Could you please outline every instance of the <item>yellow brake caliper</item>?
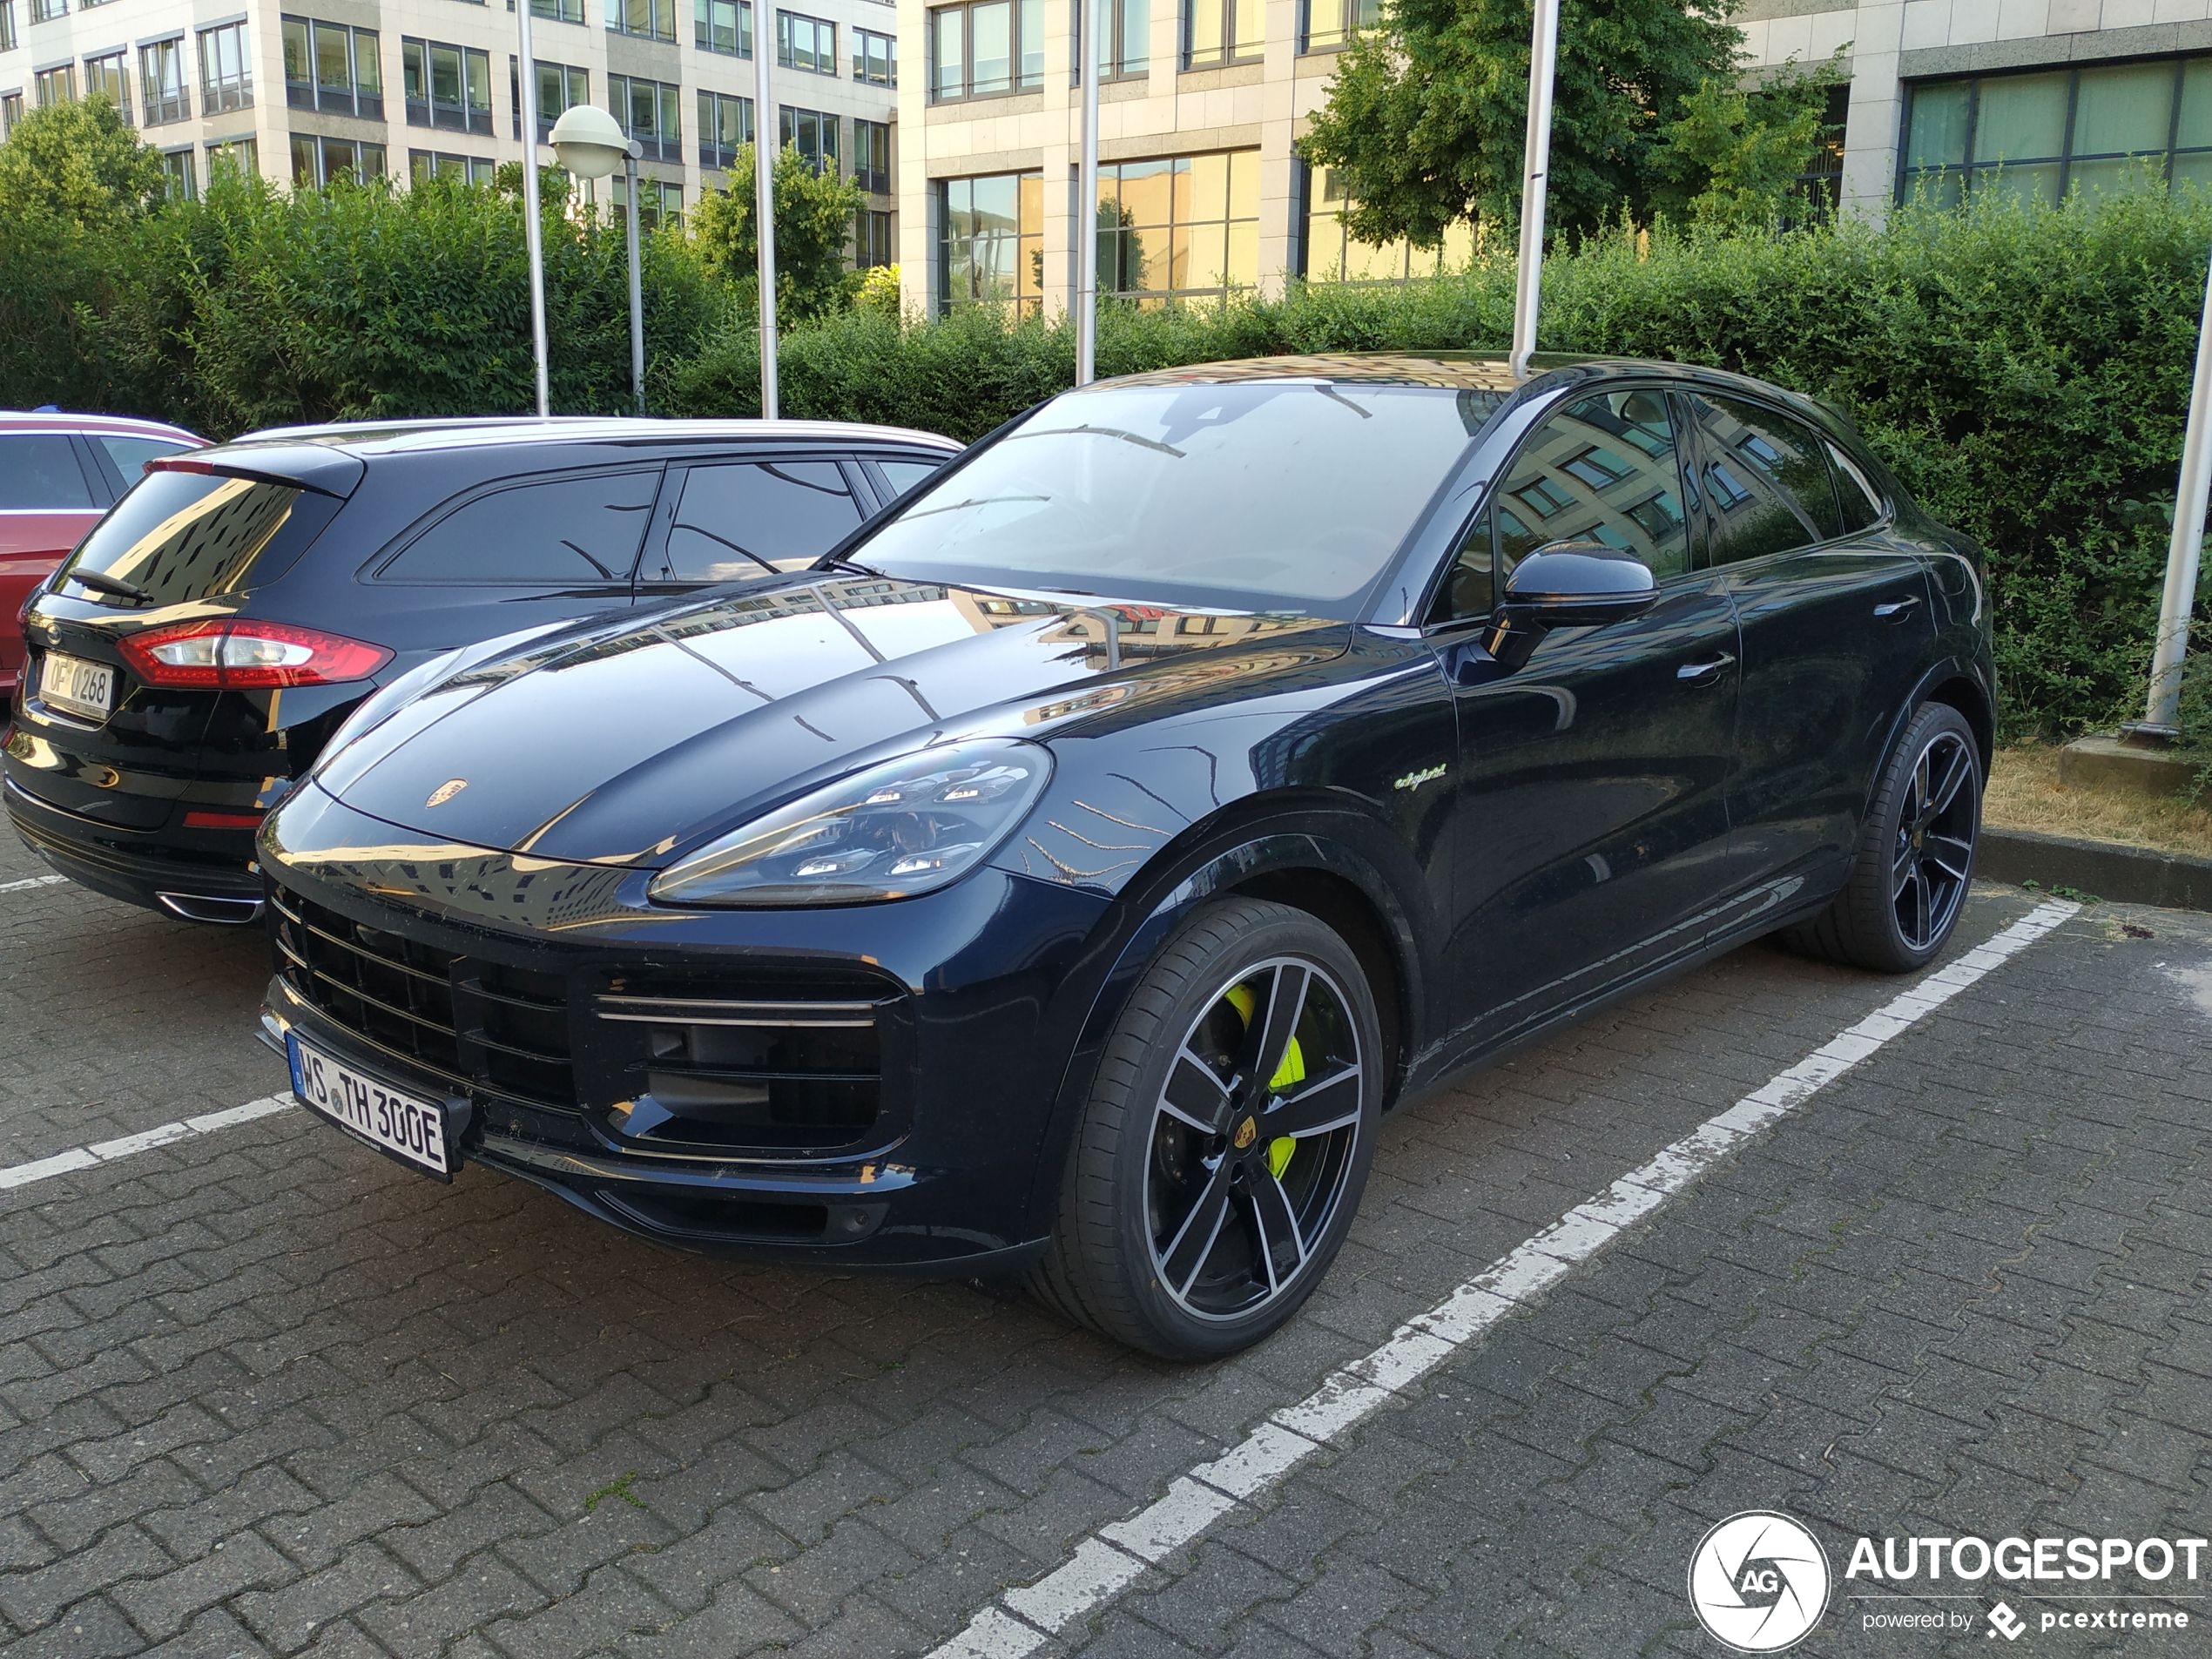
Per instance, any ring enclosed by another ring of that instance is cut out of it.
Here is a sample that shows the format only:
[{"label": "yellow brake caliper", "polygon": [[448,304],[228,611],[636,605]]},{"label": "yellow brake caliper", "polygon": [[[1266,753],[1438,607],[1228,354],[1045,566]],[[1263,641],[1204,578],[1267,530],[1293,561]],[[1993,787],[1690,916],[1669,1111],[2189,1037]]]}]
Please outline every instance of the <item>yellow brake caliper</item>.
[{"label": "yellow brake caliper", "polygon": [[[1283,1060],[1267,1085],[1271,1094],[1278,1094],[1304,1081],[1306,1074],[1301,1048],[1295,1035],[1287,1043]],[[1267,1155],[1268,1167],[1274,1177],[1279,1180],[1296,1150],[1296,1141],[1291,1136],[1278,1136],[1270,1142]],[[1240,983],[1229,988],[1225,998],[1248,1027],[1257,1001],[1249,988]]]}]

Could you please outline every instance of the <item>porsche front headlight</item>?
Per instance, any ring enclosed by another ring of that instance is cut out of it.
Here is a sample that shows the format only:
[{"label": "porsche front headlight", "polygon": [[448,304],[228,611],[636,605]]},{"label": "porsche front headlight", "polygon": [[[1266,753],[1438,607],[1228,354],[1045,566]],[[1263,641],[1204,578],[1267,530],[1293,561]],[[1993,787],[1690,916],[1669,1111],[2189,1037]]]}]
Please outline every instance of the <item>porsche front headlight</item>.
[{"label": "porsche front headlight", "polygon": [[947,885],[974,868],[1019,826],[1050,776],[1050,755],[1040,746],[1015,739],[972,739],[927,749],[868,768],[820,788],[721,838],[663,872],[650,886],[652,900],[671,906],[725,907],[847,904],[907,897]]}]

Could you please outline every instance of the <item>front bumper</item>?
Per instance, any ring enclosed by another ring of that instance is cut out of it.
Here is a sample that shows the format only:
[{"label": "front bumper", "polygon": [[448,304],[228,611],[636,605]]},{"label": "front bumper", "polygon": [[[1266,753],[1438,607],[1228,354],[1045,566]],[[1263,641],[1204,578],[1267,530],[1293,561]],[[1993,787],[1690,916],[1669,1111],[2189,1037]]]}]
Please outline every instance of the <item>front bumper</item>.
[{"label": "front bumper", "polygon": [[[988,870],[941,893],[895,904],[804,912],[675,913],[644,902],[644,873],[554,865],[446,845],[409,858],[402,833],[323,799],[308,818],[376,856],[298,858],[265,851],[278,964],[263,1015],[263,1036],[277,1047],[293,1031],[348,1063],[421,1097],[462,1102],[461,1157],[544,1186],[612,1226],[666,1244],[716,1254],[968,1275],[1018,1267],[1040,1251],[1049,1221],[1035,1178],[1067,1057],[1060,993],[1075,993],[1076,967],[1104,907],[1095,898]],[[787,1084],[802,1109],[828,1100],[825,1126],[782,1130],[779,1146],[743,1143],[754,1130],[673,1114],[700,1096],[766,1100]],[[810,1065],[825,1052],[851,1069],[837,1085],[791,1084],[795,1070],[749,1072],[774,1084],[728,1081],[766,1052],[772,1065]],[[805,1035],[812,1022],[867,1027],[845,1048],[756,1031],[766,1008]],[[846,1112],[864,1074],[873,1076],[873,1111]],[[722,1045],[702,1067],[692,1042]]]}]

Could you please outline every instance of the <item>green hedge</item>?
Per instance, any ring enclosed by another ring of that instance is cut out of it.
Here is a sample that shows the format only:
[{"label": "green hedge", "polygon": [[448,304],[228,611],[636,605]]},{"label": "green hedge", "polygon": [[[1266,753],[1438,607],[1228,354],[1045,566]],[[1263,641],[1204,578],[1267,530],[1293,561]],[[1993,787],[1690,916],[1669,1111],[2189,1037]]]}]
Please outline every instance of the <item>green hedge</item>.
[{"label": "green hedge", "polygon": [[[1615,233],[1548,260],[1541,345],[1547,350],[1637,355],[1730,366],[1827,399],[1844,410],[1932,511],[1988,543],[2008,731],[2071,729],[2122,713],[2140,694],[2159,587],[2212,219],[2212,199],[2152,192],[2054,210],[1987,203],[1959,214],[1904,211],[1881,233],[1855,226],[1731,239]],[[450,187],[285,193],[230,182],[112,237],[24,222],[0,235],[0,403],[124,408],[173,418],[216,435],[289,421],[525,410],[532,396],[520,206],[509,197]],[[930,324],[858,310],[785,334],[779,368],[786,414],[912,425],[970,439],[1071,382],[1074,341],[1068,327],[973,310]],[[1399,289],[1294,286],[1285,297],[1217,307],[1102,313],[1100,372],[1284,352],[1503,347],[1512,319],[1511,249],[1462,273]],[[749,290],[718,284],[678,235],[650,238],[646,274],[651,403],[664,414],[741,415],[757,412],[758,361]],[[621,238],[554,218],[547,239],[555,405],[564,410],[621,410],[629,394]]]}]

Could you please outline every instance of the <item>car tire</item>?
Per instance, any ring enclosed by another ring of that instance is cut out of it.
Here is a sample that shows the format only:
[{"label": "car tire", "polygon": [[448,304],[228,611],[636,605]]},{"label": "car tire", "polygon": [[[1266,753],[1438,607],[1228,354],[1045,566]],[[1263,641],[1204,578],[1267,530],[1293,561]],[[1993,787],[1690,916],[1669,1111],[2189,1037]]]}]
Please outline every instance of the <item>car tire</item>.
[{"label": "car tire", "polygon": [[[1311,1293],[1342,1244],[1372,1165],[1383,1085],[1380,1028],[1372,991],[1357,956],[1337,934],[1305,912],[1271,902],[1232,898],[1206,906],[1171,934],[1132,993],[1103,1051],[1071,1149],[1053,1236],[1029,1282],[1034,1295],[1062,1315],[1127,1345],[1172,1360],[1202,1360],[1238,1352],[1279,1328]],[[1278,1058],[1261,1088],[1251,1082],[1271,1044]],[[1292,1028],[1278,1042],[1278,1002]]]},{"label": "car tire", "polygon": [[1928,704],[1918,710],[1885,768],[1864,823],[1845,887],[1824,914],[1784,933],[1784,942],[1806,954],[1877,971],[1899,973],[1919,970],[1942,952],[1963,909],[1978,840],[1982,789],[1981,759],[1977,739],[1964,715],[1947,705]]}]

